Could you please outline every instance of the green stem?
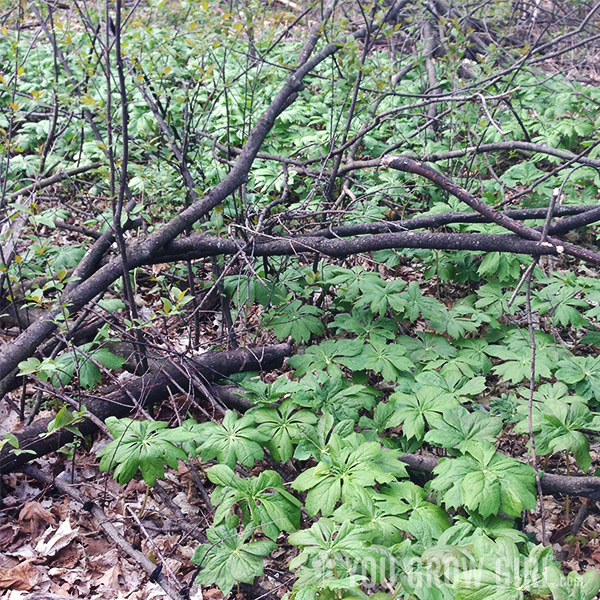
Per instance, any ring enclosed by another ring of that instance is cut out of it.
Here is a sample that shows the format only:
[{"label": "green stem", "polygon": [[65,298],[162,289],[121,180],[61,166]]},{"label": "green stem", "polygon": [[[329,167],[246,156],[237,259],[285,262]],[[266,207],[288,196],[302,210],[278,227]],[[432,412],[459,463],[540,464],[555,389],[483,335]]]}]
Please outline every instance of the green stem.
[{"label": "green stem", "polygon": [[141,519],[144,513],[148,497],[149,495],[150,487],[147,483],[146,490],[142,505],[138,514],[138,519],[142,520]]}]

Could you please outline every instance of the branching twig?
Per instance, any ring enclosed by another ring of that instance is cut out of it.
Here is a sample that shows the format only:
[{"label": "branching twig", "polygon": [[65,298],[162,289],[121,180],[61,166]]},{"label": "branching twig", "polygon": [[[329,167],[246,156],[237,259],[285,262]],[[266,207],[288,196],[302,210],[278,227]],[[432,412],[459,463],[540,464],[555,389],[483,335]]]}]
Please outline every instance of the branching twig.
[{"label": "branching twig", "polygon": [[94,518],[97,524],[119,549],[141,566],[148,575],[153,577],[156,582],[172,600],[181,600],[180,590],[184,587],[177,580],[170,581],[160,573],[156,576],[156,565],[138,550],[134,549],[132,545],[121,535],[102,509],[88,499],[75,487],[67,484],[59,478],[53,478],[51,474],[32,466],[27,466],[22,469],[25,474],[42,483],[52,486],[88,509]]}]

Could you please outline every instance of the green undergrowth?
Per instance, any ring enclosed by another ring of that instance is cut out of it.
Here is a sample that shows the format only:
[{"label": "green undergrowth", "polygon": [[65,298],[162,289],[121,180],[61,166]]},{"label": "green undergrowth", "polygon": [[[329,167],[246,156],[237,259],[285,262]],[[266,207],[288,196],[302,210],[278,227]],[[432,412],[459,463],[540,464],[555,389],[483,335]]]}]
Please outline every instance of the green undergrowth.
[{"label": "green undergrowth", "polygon": [[[242,416],[228,410],[222,423],[186,421],[177,429],[159,430],[148,437],[137,433],[140,424],[126,420],[107,422],[116,440],[102,451],[102,469],[114,468],[122,484],[140,467],[144,479],[152,484],[165,463],[182,456],[201,461],[214,488],[211,500],[216,509],[208,543],[200,546],[194,558],[204,584],[216,583],[227,594],[237,581],[249,582],[262,573],[262,560],[281,543],[300,548],[289,565],[297,577],[291,598],[381,598],[424,599],[593,598],[600,586],[596,571],[564,577],[553,560],[551,548],[541,546],[518,526],[523,512],[536,509],[535,475],[525,456],[507,456],[507,438],[528,440],[528,413],[531,346],[527,329],[517,325],[524,298],[519,295],[508,310],[506,305],[516,282],[480,281],[479,294],[468,294],[453,303],[422,294],[421,286],[362,268],[324,266],[322,273],[287,264],[288,283],[273,282],[264,314],[265,324],[281,337],[293,336],[298,342],[314,341],[287,361],[293,371],[267,383],[255,376],[240,377],[238,383],[254,406]],[[595,348],[597,278],[548,276],[538,271],[533,301],[540,321],[536,337],[536,384],[533,400],[533,429],[538,457],[572,458],[582,474],[591,471],[590,440],[600,429],[600,363]],[[409,472],[400,457],[422,451],[442,456],[429,479]],[[291,297],[316,310],[284,315],[293,304]],[[569,331],[576,331],[580,344],[556,343]],[[250,477],[245,469],[260,466],[261,474]],[[270,285],[266,277],[256,287]],[[148,443],[147,455],[139,452]]]}]

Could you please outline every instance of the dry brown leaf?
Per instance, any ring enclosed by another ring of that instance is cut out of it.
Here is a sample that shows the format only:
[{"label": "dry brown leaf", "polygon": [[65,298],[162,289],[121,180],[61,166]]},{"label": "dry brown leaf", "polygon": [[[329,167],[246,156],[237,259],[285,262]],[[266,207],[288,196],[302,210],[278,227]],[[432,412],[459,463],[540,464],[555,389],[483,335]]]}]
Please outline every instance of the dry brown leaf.
[{"label": "dry brown leaf", "polygon": [[[69,519],[71,512],[71,499],[67,496],[65,496],[62,502],[55,502],[52,506],[53,511],[57,516],[59,522],[61,522]],[[64,476],[58,478],[65,480]],[[68,483],[70,481],[65,481]]]},{"label": "dry brown leaf", "polygon": [[199,586],[192,587],[192,589],[190,593],[189,600],[204,600],[204,597],[202,587],[198,585]]},{"label": "dry brown leaf", "polygon": [[86,554],[90,556],[104,556],[113,548],[111,544],[103,537],[96,538],[88,537],[84,543]]},{"label": "dry brown leaf", "polygon": [[16,536],[17,528],[13,524],[9,523],[0,527],[0,548],[7,549]]},{"label": "dry brown leaf", "polygon": [[29,561],[25,561],[9,569],[0,569],[0,588],[7,589],[11,589],[25,591],[29,591],[39,583],[41,576],[39,569]]},{"label": "dry brown leaf", "polygon": [[172,558],[167,558],[166,562],[171,572],[177,575],[181,572],[183,566],[182,562],[176,559],[176,558],[170,557]]},{"label": "dry brown leaf", "polygon": [[[141,588],[147,580],[146,574],[141,570],[137,564],[133,564],[126,560],[122,560],[120,564],[123,570],[123,577],[126,583],[126,588],[128,591],[137,590]],[[154,589],[155,584],[151,584],[150,589]],[[160,586],[157,587],[160,591]],[[144,596],[145,599],[148,596]]]},{"label": "dry brown leaf", "polygon": [[71,569],[77,564],[82,557],[83,550],[80,544],[71,544],[61,550],[57,554],[52,562],[53,567]]},{"label": "dry brown leaf", "polygon": [[87,581],[89,578],[89,574],[85,569],[81,568],[63,569],[65,568],[58,568],[56,569],[49,569],[48,574],[54,578],[60,578],[60,583],[62,586],[67,585],[73,588],[83,580]]},{"label": "dry brown leaf", "polygon": [[25,544],[14,549],[7,554],[14,557],[18,557],[21,560],[26,560],[36,558],[38,557],[33,548],[30,544]]},{"label": "dry brown leaf", "polygon": [[23,531],[30,533],[36,538],[42,530],[45,529],[48,524],[53,525],[56,523],[54,516],[49,510],[45,508],[38,502],[33,501],[29,501],[24,504],[22,511],[21,509],[18,519],[21,524]]},{"label": "dry brown leaf", "polygon": [[121,559],[117,550],[113,549],[102,555],[90,556],[87,557],[87,561],[86,570],[90,573],[90,577],[96,578],[101,576],[107,569],[112,567],[119,563]]},{"label": "dry brown leaf", "polygon": [[166,267],[166,265],[164,264],[156,264],[151,266],[151,269],[154,276],[156,276],[160,274]]},{"label": "dry brown leaf", "polygon": [[51,527],[45,532],[35,548],[38,553],[45,556],[53,556],[61,549],[67,546],[78,534],[79,528],[72,529],[69,519],[63,521],[55,533],[53,527]]},{"label": "dry brown leaf", "polygon": [[11,409],[7,403],[2,403],[0,406],[0,437],[4,437],[5,433],[13,433],[19,429],[19,416],[17,412]]},{"label": "dry brown leaf", "polygon": [[39,490],[31,486],[26,478],[22,478],[17,480],[15,484],[10,486],[13,491],[11,494],[7,494],[3,499],[3,503],[5,507],[21,506],[23,502],[36,496],[39,494]]},{"label": "dry brown leaf", "polygon": [[119,576],[122,576],[122,572],[121,568],[119,564],[118,564],[108,569],[99,579],[98,579],[93,583],[95,584],[107,587],[115,590],[120,587]]},{"label": "dry brown leaf", "polygon": [[183,491],[177,493],[173,499],[174,503],[180,508],[183,514],[187,516],[191,515],[195,515],[198,513],[198,509],[190,504],[187,498],[187,494]]},{"label": "dry brown leaf", "polygon": [[6,554],[0,553],[0,568],[9,569],[16,566],[22,562],[28,558],[19,559],[21,558],[9,556]]}]

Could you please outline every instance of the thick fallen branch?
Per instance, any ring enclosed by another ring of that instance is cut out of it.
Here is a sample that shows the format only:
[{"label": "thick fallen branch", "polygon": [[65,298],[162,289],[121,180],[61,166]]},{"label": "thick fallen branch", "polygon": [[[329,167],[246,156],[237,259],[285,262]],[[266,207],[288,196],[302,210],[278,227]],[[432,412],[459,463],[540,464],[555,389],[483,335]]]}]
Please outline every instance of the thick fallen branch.
[{"label": "thick fallen branch", "polygon": [[[545,473],[541,478],[541,484],[543,493],[549,495],[554,495],[561,494],[580,497],[589,498],[596,501],[600,500],[600,477],[580,476],[582,477],[557,475]],[[434,457],[409,454],[405,454],[400,459],[411,468],[417,471],[427,473],[431,473],[438,463],[438,459]]]},{"label": "thick fallen branch", "polygon": [[[441,188],[457,198],[474,210],[485,216],[495,223],[525,239],[534,240],[540,240],[542,233],[535,229],[528,227],[514,219],[507,216],[478,199],[469,192],[455,183],[450,179],[428,165],[407,156],[388,156],[380,160],[381,165],[400,171],[418,175],[431,181]],[[557,239],[552,237],[547,237],[545,243],[556,247],[559,253],[564,253],[592,264],[600,264],[600,254]]]},{"label": "thick fallen branch", "polygon": [[[303,79],[319,65],[346,45],[344,41],[332,41],[316,52],[315,49],[323,33],[323,22],[329,18],[331,11],[324,11],[322,22],[318,23],[308,36],[298,58],[297,66],[275,96],[273,100],[259,118],[247,138],[246,144],[228,174],[204,196],[183,210],[161,227],[157,228],[140,243],[127,249],[128,270],[145,264],[166,245],[190,228],[247,181],[248,174],[263,143],[280,115],[293,103],[304,86]],[[15,340],[6,346],[0,360],[0,380],[7,376],[19,363],[32,355],[39,346],[57,328],[57,319],[62,313],[65,305],[73,315],[99,294],[103,292],[123,274],[123,264],[121,258],[116,258],[60,298],[62,306],[48,312],[46,316],[32,325]],[[378,30],[381,25],[394,20],[405,3],[397,0],[385,14],[381,22],[371,27],[358,30],[351,35],[354,40],[363,39],[368,33]]]},{"label": "thick fallen branch", "polygon": [[[331,238],[348,237],[357,235],[374,234],[408,231],[425,228],[437,228],[452,224],[475,223],[490,223],[490,219],[476,212],[446,212],[444,213],[432,214],[394,221],[382,221],[330,227],[312,232],[306,235]],[[578,216],[585,220],[590,219],[592,214],[595,216],[598,210],[597,205],[573,205],[557,207],[553,212],[552,217],[567,217]],[[526,209],[504,210],[503,214],[515,220],[546,220],[548,211],[547,207],[546,208]],[[549,233],[555,233],[560,227],[560,233],[580,227],[570,218],[555,223],[549,228]],[[589,220],[583,224],[588,224],[594,221]],[[599,214],[594,220],[600,220]],[[568,223],[568,228],[564,227],[564,223]]]},{"label": "thick fallen branch", "polygon": [[318,253],[330,257],[341,258],[355,254],[387,249],[419,248],[448,250],[493,251],[532,255],[536,256],[560,254],[560,249],[550,244],[544,245],[534,241],[521,239],[517,236],[504,234],[419,233],[408,232],[386,233],[349,239],[331,239],[307,236],[294,238],[284,238],[248,243],[230,238],[220,238],[198,234],[174,241],[152,257],[147,264],[179,261],[221,255],[234,255],[241,252],[253,256],[292,256],[304,253]]},{"label": "thick fallen branch", "polygon": [[[169,385],[176,384],[187,389],[189,385],[189,373],[208,383],[217,381],[235,373],[264,370],[268,371],[280,367],[285,357],[291,355],[292,347],[286,343],[268,346],[217,352],[208,352],[196,358],[186,360],[185,365],[179,366],[169,361],[164,363],[161,370],[139,377],[121,386],[112,386],[99,390],[98,394],[83,401],[88,411],[103,422],[109,416],[124,417],[140,406],[148,406],[166,397]],[[0,474],[12,472],[28,462],[40,456],[56,451],[75,438],[72,432],[62,429],[45,437],[50,419],[39,419],[21,433],[15,433],[19,441],[19,450],[32,450],[35,454],[14,454],[11,447],[5,445],[0,454]],[[91,420],[87,419],[77,426],[83,436],[96,432],[97,427]]]}]

